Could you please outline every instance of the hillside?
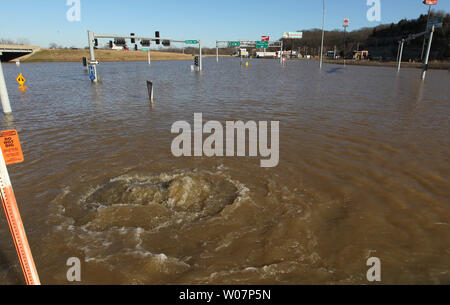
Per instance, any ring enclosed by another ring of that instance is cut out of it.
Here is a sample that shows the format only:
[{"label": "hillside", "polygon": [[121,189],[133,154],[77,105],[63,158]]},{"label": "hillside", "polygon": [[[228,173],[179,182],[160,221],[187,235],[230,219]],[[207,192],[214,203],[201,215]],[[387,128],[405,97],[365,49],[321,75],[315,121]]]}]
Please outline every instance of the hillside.
[{"label": "hillside", "polygon": [[[398,41],[406,37],[410,34],[420,33],[425,30],[427,22],[427,15],[422,15],[418,18],[413,20],[401,20],[398,24],[382,25],[372,28],[365,28],[348,32],[346,40],[347,44],[346,52],[351,54],[351,50],[356,50],[359,45],[359,50],[369,50],[372,59],[395,60],[397,55],[398,45]],[[430,59],[445,60],[450,60],[450,14],[441,12],[433,12],[431,17],[440,16],[444,16],[444,27],[436,29],[434,37]],[[303,30],[303,39],[294,41],[293,45],[291,40],[284,40],[288,50],[292,49],[304,52],[315,55],[319,54],[322,33],[320,29],[314,29],[310,30]],[[326,31],[324,46],[325,51],[332,51],[336,47],[338,51],[343,55],[344,35],[342,30],[336,30],[332,31]],[[423,41],[423,37],[415,40],[405,45],[404,56],[404,60],[416,60],[420,59]]]}]

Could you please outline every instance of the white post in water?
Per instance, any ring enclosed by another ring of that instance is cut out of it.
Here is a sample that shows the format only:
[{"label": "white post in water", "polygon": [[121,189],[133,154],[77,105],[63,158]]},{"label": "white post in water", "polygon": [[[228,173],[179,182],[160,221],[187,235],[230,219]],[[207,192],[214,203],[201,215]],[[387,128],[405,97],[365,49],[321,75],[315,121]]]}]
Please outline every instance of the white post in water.
[{"label": "white post in water", "polygon": [[202,71],[202,51],[201,40],[198,41],[199,45],[199,71]]},{"label": "white post in water", "polygon": [[283,41],[281,41],[280,54],[280,64],[284,63],[283,62],[282,60],[283,54]]},{"label": "white post in water", "polygon": [[149,45],[148,52],[148,63],[150,67],[151,65],[151,54],[150,47]]},{"label": "white post in water", "polygon": [[400,51],[400,40],[398,43],[398,49],[397,53],[396,62],[398,63]]},{"label": "white post in water", "polygon": [[435,32],[435,27],[434,24],[431,30],[430,38],[429,39],[427,51],[424,64],[422,73],[421,78],[423,80],[425,80],[426,74],[428,69],[428,65],[431,48],[433,38],[434,30]]},{"label": "white post in water", "polygon": [[219,54],[218,41],[216,41],[216,61],[218,64],[219,60]]},{"label": "white post in water", "polygon": [[400,71],[402,59],[403,52],[404,42],[405,42],[403,38],[401,42],[399,57],[398,60],[398,71]]},{"label": "white post in water", "polygon": [[[11,110],[10,102],[8,94],[5,80],[2,68],[2,64],[0,59],[0,95],[3,111],[6,114],[12,113],[12,108]],[[0,54],[1,55],[2,55],[1,51]]]},{"label": "white post in water", "polygon": [[94,40],[95,40],[93,32],[89,30],[88,33],[89,44],[90,56],[90,63],[89,63],[93,70],[93,72],[91,78],[92,82],[97,82],[98,80],[98,78],[96,66],[97,63],[95,59]]}]

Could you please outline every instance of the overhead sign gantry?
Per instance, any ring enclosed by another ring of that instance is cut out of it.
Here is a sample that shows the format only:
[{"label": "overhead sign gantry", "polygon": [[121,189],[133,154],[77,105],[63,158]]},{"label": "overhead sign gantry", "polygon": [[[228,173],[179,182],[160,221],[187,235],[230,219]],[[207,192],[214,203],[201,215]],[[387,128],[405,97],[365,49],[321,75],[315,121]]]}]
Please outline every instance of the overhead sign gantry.
[{"label": "overhead sign gantry", "polygon": [[[95,57],[95,46],[98,39],[130,39],[134,41],[140,40],[150,42],[148,41],[153,41],[157,42],[161,41],[165,42],[182,43],[190,45],[194,44],[198,44],[199,50],[199,63],[198,70],[202,72],[202,51],[201,40],[176,40],[168,38],[154,37],[149,36],[129,35],[103,34],[98,34],[93,32],[89,30],[88,33],[89,48],[90,52],[89,71],[90,77],[93,82],[98,82],[98,76],[96,67],[99,63]],[[150,62],[150,47],[148,47],[148,52],[149,64]],[[154,36],[159,36],[158,34]]]},{"label": "overhead sign gantry", "polygon": [[[262,49],[273,48],[280,48],[280,55],[282,54],[283,48],[283,41],[261,41],[239,40],[233,41],[227,40],[216,40],[216,61],[219,62],[219,48],[243,47],[256,48]],[[282,56],[280,56],[280,63],[282,63]],[[222,46],[225,42],[226,46]]]}]

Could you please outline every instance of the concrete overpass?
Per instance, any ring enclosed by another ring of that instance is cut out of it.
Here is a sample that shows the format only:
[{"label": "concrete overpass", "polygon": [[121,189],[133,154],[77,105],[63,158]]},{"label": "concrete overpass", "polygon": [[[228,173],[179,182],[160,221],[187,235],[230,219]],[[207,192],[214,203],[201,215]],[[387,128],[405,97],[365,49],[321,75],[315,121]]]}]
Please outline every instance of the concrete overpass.
[{"label": "concrete overpass", "polygon": [[41,48],[36,46],[14,45],[8,45],[0,44],[0,59],[2,62],[6,62],[32,54],[40,49]]}]

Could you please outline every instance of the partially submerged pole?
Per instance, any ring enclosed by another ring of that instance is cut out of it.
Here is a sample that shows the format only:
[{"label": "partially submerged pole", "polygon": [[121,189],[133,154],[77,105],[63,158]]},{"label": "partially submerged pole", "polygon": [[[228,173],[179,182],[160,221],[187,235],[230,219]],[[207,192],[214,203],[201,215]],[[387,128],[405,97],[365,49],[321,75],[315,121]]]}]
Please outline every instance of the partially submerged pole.
[{"label": "partially submerged pole", "polygon": [[325,0],[323,0],[323,15],[322,32],[321,48],[320,61],[320,69],[322,69],[323,63],[323,54],[324,40],[324,36],[325,18]]},{"label": "partially submerged pole", "polygon": [[[12,111],[8,94],[5,80],[2,68],[2,64],[0,59],[0,95],[2,106],[3,112],[6,114],[12,113]],[[0,55],[2,54],[0,51]]]},{"label": "partially submerged pole", "polygon": [[399,57],[398,58],[398,71],[400,71],[402,59],[403,53],[404,44],[405,40],[403,38],[401,42]]},{"label": "partially submerged pole", "polygon": [[93,32],[89,30],[88,33],[89,46],[90,54],[90,67],[89,71],[92,71],[90,76],[93,83],[98,81],[98,78],[96,66],[97,62],[95,59],[94,41],[95,39],[94,34]]},{"label": "partially submerged pole", "polygon": [[199,71],[202,71],[202,51],[201,40],[197,41],[199,42]]},{"label": "partially submerged pole", "polygon": [[398,49],[397,53],[396,62],[398,63],[400,51],[400,43],[402,42],[398,41]]},{"label": "partially submerged pole", "polygon": [[283,41],[281,41],[280,52],[280,64],[283,64],[282,58],[283,56]]},{"label": "partially submerged pole", "polygon": [[430,55],[432,42],[435,29],[435,28],[434,24],[433,27],[432,27],[429,40],[428,45],[427,51],[424,64],[422,73],[421,78],[423,80],[425,79],[428,68],[429,57]]},{"label": "partially submerged pole", "polygon": [[149,81],[147,81],[147,87],[150,101],[153,103],[154,102],[154,98],[153,83]]},{"label": "partially submerged pole", "polygon": [[216,41],[216,61],[218,64],[219,60],[219,54],[218,41]]},{"label": "partially submerged pole", "polygon": [[[423,41],[423,43],[421,55],[421,60],[423,60],[425,50],[426,40],[426,36],[425,34]],[[429,5],[427,20],[427,25],[425,26],[427,26],[426,30],[428,30],[428,24],[430,19],[431,9],[431,5]]]},{"label": "partially submerged pole", "polygon": [[148,63],[150,67],[151,65],[151,55],[150,46],[148,49]]}]

